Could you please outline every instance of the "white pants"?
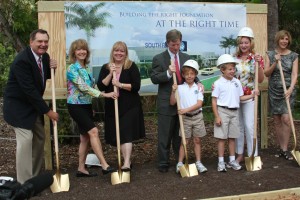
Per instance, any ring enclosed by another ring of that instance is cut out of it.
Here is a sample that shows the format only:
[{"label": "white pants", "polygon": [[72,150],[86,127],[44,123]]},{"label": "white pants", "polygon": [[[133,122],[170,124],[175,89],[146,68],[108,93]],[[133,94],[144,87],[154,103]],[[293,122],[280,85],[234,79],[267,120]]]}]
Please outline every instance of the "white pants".
[{"label": "white pants", "polygon": [[[240,136],[236,140],[236,153],[239,154],[243,154],[244,152],[244,140],[246,135],[247,151],[247,155],[251,157],[253,146],[254,124],[254,101],[244,103],[240,103],[239,114]],[[256,150],[254,156],[258,156],[258,148],[257,139],[256,141]]]}]

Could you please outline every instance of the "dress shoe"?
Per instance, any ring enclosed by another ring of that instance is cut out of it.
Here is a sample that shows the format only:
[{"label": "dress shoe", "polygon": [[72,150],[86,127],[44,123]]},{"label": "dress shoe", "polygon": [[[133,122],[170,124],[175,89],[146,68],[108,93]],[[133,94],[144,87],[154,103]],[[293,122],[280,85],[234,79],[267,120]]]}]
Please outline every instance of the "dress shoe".
[{"label": "dress shoe", "polygon": [[82,171],[77,171],[76,176],[77,177],[94,177],[98,175],[97,173],[93,172],[89,172],[88,174],[86,173],[80,172]]},{"label": "dress shoe", "polygon": [[166,166],[160,166],[159,168],[159,172],[164,173],[168,172],[168,167]]},{"label": "dress shoe", "polygon": [[102,169],[102,173],[105,174],[103,175],[111,173],[116,171],[116,169],[110,166],[109,165],[106,169]]},{"label": "dress shoe", "polygon": [[121,171],[126,172],[130,172],[133,166],[132,165],[131,163],[129,168],[127,167],[121,168]]}]

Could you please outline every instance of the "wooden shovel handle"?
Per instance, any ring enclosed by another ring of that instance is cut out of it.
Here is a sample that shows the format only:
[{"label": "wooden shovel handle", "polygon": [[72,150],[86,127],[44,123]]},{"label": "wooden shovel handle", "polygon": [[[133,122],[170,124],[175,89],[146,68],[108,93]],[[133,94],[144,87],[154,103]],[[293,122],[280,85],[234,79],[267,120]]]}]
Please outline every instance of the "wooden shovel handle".
[{"label": "wooden shovel handle", "polygon": [[[188,155],[187,151],[186,142],[185,133],[183,123],[183,118],[181,114],[178,114],[180,127],[181,132],[182,136],[182,143],[184,148],[186,160],[186,163],[188,163]],[[178,88],[175,93],[175,97],[177,102],[177,108],[178,110],[181,109],[180,100],[178,92]],[[177,84],[176,75],[175,71],[174,73],[173,71],[173,80],[174,84]]]},{"label": "wooden shovel handle", "polygon": [[[297,149],[296,148],[297,143],[296,138],[296,134],[294,124],[293,118],[290,106],[289,99],[285,98],[288,110],[288,112],[290,120],[292,130],[294,139],[294,146],[293,150]],[[281,79],[284,91],[284,93],[285,95],[287,91],[286,87],[285,80],[282,68],[281,62],[279,59],[278,64],[281,77]]]},{"label": "wooden shovel handle", "polygon": [[[121,160],[120,143],[120,134],[119,123],[119,119],[118,102],[118,98],[114,99],[115,116],[116,132],[117,151],[118,155],[118,162],[119,170],[121,170]],[[118,93],[118,89],[115,85],[114,87],[114,92],[117,93]],[[115,80],[116,76],[116,72],[114,71],[113,71],[113,77]]]},{"label": "wooden shovel handle", "polygon": [[[59,163],[59,158],[58,154],[59,150],[58,145],[58,138],[57,123],[56,121],[52,121],[53,125],[54,140],[55,148],[55,154],[56,158],[57,170],[59,171],[60,164]],[[52,108],[55,113],[56,111],[56,102],[55,85],[55,75],[54,70],[55,69],[51,68],[51,79],[52,95]]]}]

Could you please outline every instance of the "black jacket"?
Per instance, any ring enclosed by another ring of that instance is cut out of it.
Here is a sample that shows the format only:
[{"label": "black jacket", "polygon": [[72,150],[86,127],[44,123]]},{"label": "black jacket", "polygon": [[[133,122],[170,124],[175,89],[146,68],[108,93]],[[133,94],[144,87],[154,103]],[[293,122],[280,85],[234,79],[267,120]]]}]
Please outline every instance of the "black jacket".
[{"label": "black jacket", "polygon": [[[42,78],[38,68],[38,66],[30,47],[28,47],[18,54],[15,59],[11,66],[8,79],[7,85],[5,89],[4,95],[4,99],[3,112],[5,121],[11,125],[15,127],[27,129],[31,130],[33,127],[38,115],[42,115],[46,113],[50,110],[46,103],[43,99],[43,95],[45,88],[45,84],[43,84]],[[46,79],[49,79],[51,75],[50,70],[50,57],[46,52],[42,57],[43,68],[44,74],[44,83],[46,83]]]}]

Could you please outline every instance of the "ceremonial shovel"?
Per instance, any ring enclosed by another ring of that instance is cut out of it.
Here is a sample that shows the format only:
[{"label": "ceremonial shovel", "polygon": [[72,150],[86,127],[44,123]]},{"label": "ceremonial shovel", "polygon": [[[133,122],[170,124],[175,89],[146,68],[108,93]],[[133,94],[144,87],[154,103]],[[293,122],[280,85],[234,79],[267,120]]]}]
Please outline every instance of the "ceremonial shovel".
[{"label": "ceremonial shovel", "polygon": [[[69,179],[69,174],[61,175],[60,171],[59,156],[58,141],[57,122],[55,121],[53,121],[53,128],[54,136],[55,150],[56,164],[57,170],[56,168],[56,173],[53,177],[54,180],[51,186],[50,187],[51,191],[54,193],[65,191],[69,191],[70,184]],[[54,70],[55,69],[51,68],[51,73],[52,93],[52,103],[53,111],[56,112],[56,106],[55,87],[55,75]]]},{"label": "ceremonial shovel", "polygon": [[[180,127],[182,139],[182,144],[184,148],[185,156],[185,164],[179,168],[180,172],[180,173],[183,179],[185,177],[190,177],[198,175],[198,171],[196,167],[195,163],[191,164],[188,164],[188,154],[187,150],[185,134],[184,129],[183,122],[183,118],[181,114],[178,114],[179,118]],[[178,90],[177,88],[175,95],[176,95],[177,105],[178,111],[181,107],[180,104],[180,100],[178,92]],[[173,74],[173,80],[174,84],[177,84],[176,75],[175,71]]]},{"label": "ceremonial shovel", "polygon": [[[114,185],[122,183],[130,183],[130,172],[122,172],[121,165],[121,161],[120,142],[120,138],[119,121],[118,102],[118,98],[114,99],[115,116],[116,130],[117,149],[118,157],[118,171],[111,174],[111,181],[112,185]],[[114,70],[113,74],[113,78],[117,77],[116,76],[116,72]],[[114,86],[114,92],[117,93],[117,88],[118,87]]]},{"label": "ceremonial shovel", "polygon": [[[289,99],[285,98],[288,110],[288,112],[290,120],[292,130],[294,139],[294,147],[291,153],[297,162],[299,166],[300,164],[300,152],[295,150],[296,149],[297,141],[295,129],[293,118],[290,106]],[[287,91],[285,81],[283,72],[281,62],[279,59],[278,64],[279,68],[284,92],[285,95]]]},{"label": "ceremonial shovel", "polygon": [[[254,129],[253,142],[253,146],[252,153],[250,157],[245,157],[245,163],[247,171],[254,171],[261,170],[262,168],[262,164],[260,156],[254,156],[257,146],[256,147],[257,135],[257,125],[258,107],[258,97],[259,96],[255,95],[254,100]],[[258,62],[256,62],[255,67],[255,91],[259,90],[258,89]]]}]

